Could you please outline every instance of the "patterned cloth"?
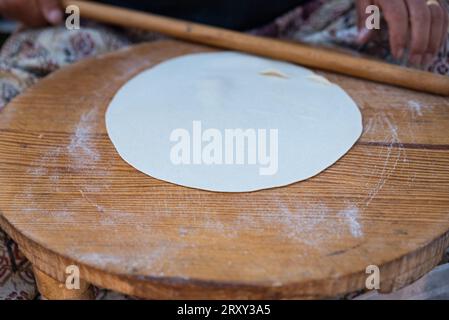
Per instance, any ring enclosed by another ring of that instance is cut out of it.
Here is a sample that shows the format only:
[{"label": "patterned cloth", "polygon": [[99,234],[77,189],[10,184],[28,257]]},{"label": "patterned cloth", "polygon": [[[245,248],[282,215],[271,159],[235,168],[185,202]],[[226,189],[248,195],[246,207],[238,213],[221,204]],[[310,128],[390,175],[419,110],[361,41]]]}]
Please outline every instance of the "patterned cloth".
[{"label": "patterned cloth", "polygon": [[0,300],[22,300],[33,299],[36,294],[35,284],[33,274],[30,263],[26,259],[20,252],[16,244],[12,240],[8,238],[4,232],[0,229]]},{"label": "patterned cloth", "polygon": [[[6,42],[0,52],[0,109],[19,94],[48,74],[67,65],[83,59],[114,51],[130,44],[164,38],[160,35],[112,28],[84,21],[81,29],[70,31],[63,27],[52,27],[35,30],[29,30],[16,33]],[[370,55],[391,62],[395,62],[389,51],[387,32],[382,33],[378,38],[362,48],[355,44],[355,40],[357,32],[354,0],[315,0],[295,9],[266,26],[249,32],[254,34],[298,41],[321,46],[327,46]],[[16,244],[0,229],[0,299],[33,299],[38,296],[30,265],[20,253]],[[429,71],[449,76],[449,48],[446,44],[430,67]],[[125,299],[129,297],[95,287],[96,299]]]}]

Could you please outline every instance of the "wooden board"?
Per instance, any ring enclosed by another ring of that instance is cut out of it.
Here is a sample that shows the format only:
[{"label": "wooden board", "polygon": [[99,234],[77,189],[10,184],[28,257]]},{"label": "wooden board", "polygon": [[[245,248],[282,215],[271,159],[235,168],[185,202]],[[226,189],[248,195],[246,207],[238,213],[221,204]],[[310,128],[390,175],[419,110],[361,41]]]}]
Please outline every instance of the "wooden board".
[{"label": "wooden board", "polygon": [[342,86],[358,104],[364,115],[364,133],[357,145],[335,165],[312,179],[283,188],[243,194],[222,194],[184,188],[150,178],[127,165],[117,154],[106,133],[104,115],[109,101],[120,86],[137,73],[171,57],[211,49],[178,42],[166,41],[138,46],[102,57],[88,60],[66,68],[49,76],[6,107],[0,114],[0,225],[15,239],[34,266],[62,282],[65,278],[65,267],[71,264],[79,265],[82,279],[97,285],[144,298],[311,298],[335,296],[365,288],[367,265],[378,265],[381,271],[381,289],[386,292],[400,288],[422,276],[438,263],[449,243],[449,102],[444,98],[324,73],[331,80]]}]

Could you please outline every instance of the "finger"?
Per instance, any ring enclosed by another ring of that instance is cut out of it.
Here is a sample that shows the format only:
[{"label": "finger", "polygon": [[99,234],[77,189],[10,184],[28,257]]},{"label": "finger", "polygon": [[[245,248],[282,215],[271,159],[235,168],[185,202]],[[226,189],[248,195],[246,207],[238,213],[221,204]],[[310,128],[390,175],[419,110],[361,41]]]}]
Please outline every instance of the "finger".
[{"label": "finger", "polygon": [[45,20],[40,12],[40,11],[35,0],[4,0],[4,5],[2,13],[3,13],[5,17],[21,22],[27,26],[34,27],[45,25]]},{"label": "finger", "polygon": [[369,0],[357,0],[356,2],[357,16],[358,20],[357,21],[358,25],[358,29],[359,31],[363,29],[365,26],[366,19],[368,18],[368,14],[366,13],[366,9],[368,6],[373,4],[373,1]]},{"label": "finger", "polygon": [[431,64],[438,52],[440,48],[442,42],[444,22],[444,13],[443,8],[439,5],[429,5],[429,9],[431,16],[431,22],[429,36],[429,41],[427,51],[424,57],[423,63],[426,67]]},{"label": "finger", "polygon": [[61,23],[63,19],[63,14],[62,9],[58,0],[38,0],[38,3],[42,14],[45,18],[48,23],[55,25]]},{"label": "finger", "polygon": [[381,8],[383,12],[384,16],[389,28],[389,33],[390,45],[391,51],[394,57],[399,60],[403,57],[407,43],[409,26],[408,22],[409,20],[409,16],[406,4],[403,0],[397,0],[393,1],[389,0],[378,0],[377,2]]},{"label": "finger", "polygon": [[7,2],[3,1],[0,1],[0,15],[3,16],[4,16],[5,10],[5,3]]},{"label": "finger", "polygon": [[23,1],[22,0],[18,1],[10,0],[2,0],[4,1],[0,1],[0,10],[1,16],[2,16],[8,19],[15,19],[19,15],[20,9],[23,5]]},{"label": "finger", "polygon": [[421,66],[426,52],[428,47],[431,23],[431,17],[430,10],[425,1],[419,0],[407,0],[406,3],[407,4],[410,16],[411,31],[410,54],[409,59],[409,63],[416,66]]},{"label": "finger", "polygon": [[20,20],[27,26],[32,27],[36,27],[45,26],[47,23],[39,8],[39,6],[37,0],[33,0],[31,1],[21,1],[22,3],[26,2],[27,3],[23,5],[23,9],[19,11],[22,13]]}]

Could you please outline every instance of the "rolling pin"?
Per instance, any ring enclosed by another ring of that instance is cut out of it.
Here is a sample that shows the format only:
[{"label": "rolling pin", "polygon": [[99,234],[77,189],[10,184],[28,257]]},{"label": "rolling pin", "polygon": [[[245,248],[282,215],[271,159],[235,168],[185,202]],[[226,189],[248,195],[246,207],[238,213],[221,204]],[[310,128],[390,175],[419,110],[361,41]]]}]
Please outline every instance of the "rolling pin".
[{"label": "rolling pin", "polygon": [[226,49],[234,50],[298,64],[309,67],[351,76],[377,82],[440,95],[449,96],[449,77],[368,59],[323,49],[315,48],[296,43],[290,43],[269,38],[265,38],[219,28],[141,12],[87,1],[61,0],[64,6],[74,5],[79,6],[81,17],[91,19],[100,22],[128,28],[134,28],[156,32],[179,39]]}]

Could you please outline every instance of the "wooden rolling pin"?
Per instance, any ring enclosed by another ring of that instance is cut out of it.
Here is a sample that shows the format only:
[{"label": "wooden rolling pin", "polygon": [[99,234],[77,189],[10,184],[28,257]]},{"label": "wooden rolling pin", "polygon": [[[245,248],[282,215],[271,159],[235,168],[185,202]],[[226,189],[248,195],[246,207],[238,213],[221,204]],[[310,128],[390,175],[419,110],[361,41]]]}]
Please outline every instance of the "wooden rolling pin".
[{"label": "wooden rolling pin", "polygon": [[310,47],[295,43],[289,43],[273,39],[260,37],[210,26],[203,25],[122,8],[85,1],[62,0],[63,6],[74,5],[80,7],[81,17],[95,20],[101,22],[129,28],[136,28],[161,33],[172,37],[189,41],[248,53],[275,59],[287,61],[309,67],[338,73],[369,80],[435,94],[449,96],[449,77],[438,75],[423,71],[407,68],[365,58],[355,57],[345,54],[327,50]]}]

